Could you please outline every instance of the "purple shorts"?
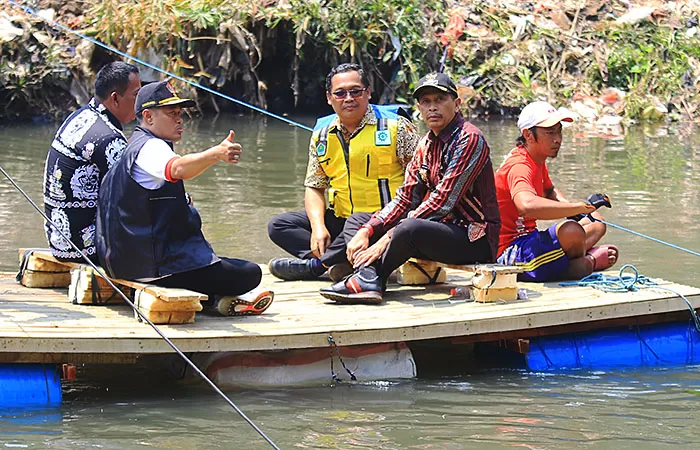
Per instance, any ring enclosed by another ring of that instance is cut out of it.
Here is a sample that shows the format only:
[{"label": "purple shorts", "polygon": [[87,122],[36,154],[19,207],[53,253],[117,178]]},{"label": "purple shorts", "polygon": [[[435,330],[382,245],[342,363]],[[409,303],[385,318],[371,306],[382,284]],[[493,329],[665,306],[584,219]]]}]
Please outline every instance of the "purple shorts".
[{"label": "purple shorts", "polygon": [[497,263],[524,267],[526,271],[518,275],[518,281],[535,282],[550,281],[560,279],[562,274],[568,269],[569,265],[568,259],[563,251],[556,235],[556,223],[543,231],[537,230],[518,238],[498,257]]}]

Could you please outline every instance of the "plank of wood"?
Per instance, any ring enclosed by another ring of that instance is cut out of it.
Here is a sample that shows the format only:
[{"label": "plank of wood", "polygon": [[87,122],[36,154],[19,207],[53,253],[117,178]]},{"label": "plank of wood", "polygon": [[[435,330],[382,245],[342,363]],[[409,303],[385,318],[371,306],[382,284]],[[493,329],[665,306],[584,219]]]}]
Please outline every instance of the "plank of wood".
[{"label": "plank of wood", "polygon": [[195,322],[196,311],[160,311],[142,310],[145,316],[152,322],[157,325],[168,324],[190,324]]},{"label": "plank of wood", "polygon": [[134,303],[141,311],[156,311],[160,312],[171,311],[189,312],[192,311],[197,312],[202,311],[203,308],[200,301],[196,299],[192,300],[189,302],[167,302],[147,294],[144,294],[135,296]]},{"label": "plank of wood", "polygon": [[70,273],[66,271],[57,272],[39,271],[26,269],[23,273],[20,282],[24,286],[31,288],[46,288],[65,287],[70,284]]},{"label": "plank of wood", "polygon": [[63,264],[45,260],[46,259],[39,258],[32,254],[29,256],[26,269],[35,271],[44,272],[51,272],[64,273],[69,271],[69,268]]},{"label": "plank of wood", "polygon": [[138,291],[146,293],[165,302],[179,302],[188,303],[194,301],[202,301],[207,300],[208,296],[200,293],[184,289],[174,288],[168,288],[142,283],[129,281],[127,280],[116,279],[115,281],[117,284],[130,287],[134,289],[136,296]]},{"label": "plank of wood", "polygon": [[514,288],[517,290],[517,273],[502,273],[487,271],[477,271],[472,280],[472,284],[479,289],[499,289]]},{"label": "plank of wood", "polygon": [[519,273],[524,272],[524,268],[517,266],[511,266],[496,264],[483,264],[461,265],[441,263],[437,263],[443,267],[466,272],[495,272],[500,275],[502,274]]},{"label": "plank of wood", "polygon": [[499,288],[477,289],[479,288],[472,289],[472,294],[476,302],[487,303],[505,301],[507,302],[517,300],[518,291],[518,287],[502,287],[504,288]]}]

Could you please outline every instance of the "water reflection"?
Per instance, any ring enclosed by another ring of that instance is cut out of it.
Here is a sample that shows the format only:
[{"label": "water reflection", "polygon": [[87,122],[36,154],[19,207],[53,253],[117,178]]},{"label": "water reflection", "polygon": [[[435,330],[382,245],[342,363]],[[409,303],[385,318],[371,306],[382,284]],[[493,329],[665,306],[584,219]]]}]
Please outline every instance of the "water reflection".
[{"label": "water reflection", "polygon": [[[698,443],[698,367],[690,367],[680,370],[666,369],[643,372],[580,372],[545,374],[516,371],[488,371],[457,376],[388,383],[349,384],[311,389],[282,389],[270,391],[233,391],[229,393],[236,403],[282,448],[329,449],[446,449],[522,447],[535,449],[588,448],[618,448],[653,449],[671,447],[694,448]],[[170,386],[167,395],[155,379],[128,386],[116,375],[99,389],[92,387],[67,403],[60,413],[60,421],[53,415],[45,425],[37,423],[16,426],[17,434],[5,435],[3,441],[11,446],[74,448],[94,447],[127,449],[149,447],[175,449],[264,449],[269,447],[230,408],[208,390]]]}]

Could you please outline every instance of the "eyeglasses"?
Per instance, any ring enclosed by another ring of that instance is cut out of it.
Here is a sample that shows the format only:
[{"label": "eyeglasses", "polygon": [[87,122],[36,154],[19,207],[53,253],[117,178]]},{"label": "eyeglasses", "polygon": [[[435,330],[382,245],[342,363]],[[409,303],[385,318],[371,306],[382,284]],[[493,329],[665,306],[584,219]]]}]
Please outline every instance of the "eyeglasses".
[{"label": "eyeglasses", "polygon": [[353,89],[345,90],[343,89],[335,91],[331,93],[335,99],[342,100],[346,98],[349,93],[351,98],[357,98],[361,96],[367,89],[366,87],[361,89]]}]

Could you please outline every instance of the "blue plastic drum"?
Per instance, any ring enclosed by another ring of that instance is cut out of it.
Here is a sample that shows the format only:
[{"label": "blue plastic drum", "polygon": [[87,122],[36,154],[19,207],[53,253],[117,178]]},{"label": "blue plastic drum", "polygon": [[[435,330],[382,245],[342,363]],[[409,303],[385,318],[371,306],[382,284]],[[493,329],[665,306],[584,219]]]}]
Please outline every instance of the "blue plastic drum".
[{"label": "blue plastic drum", "polygon": [[700,363],[700,333],[695,329],[693,321],[681,323],[669,323],[637,326],[535,338],[531,339],[529,352],[526,356],[527,366],[530,370],[539,371],[574,369],[614,369],[692,365]]},{"label": "blue plastic drum", "polygon": [[62,399],[60,375],[55,364],[0,364],[0,407],[7,408],[38,407],[55,407],[60,406]]}]

